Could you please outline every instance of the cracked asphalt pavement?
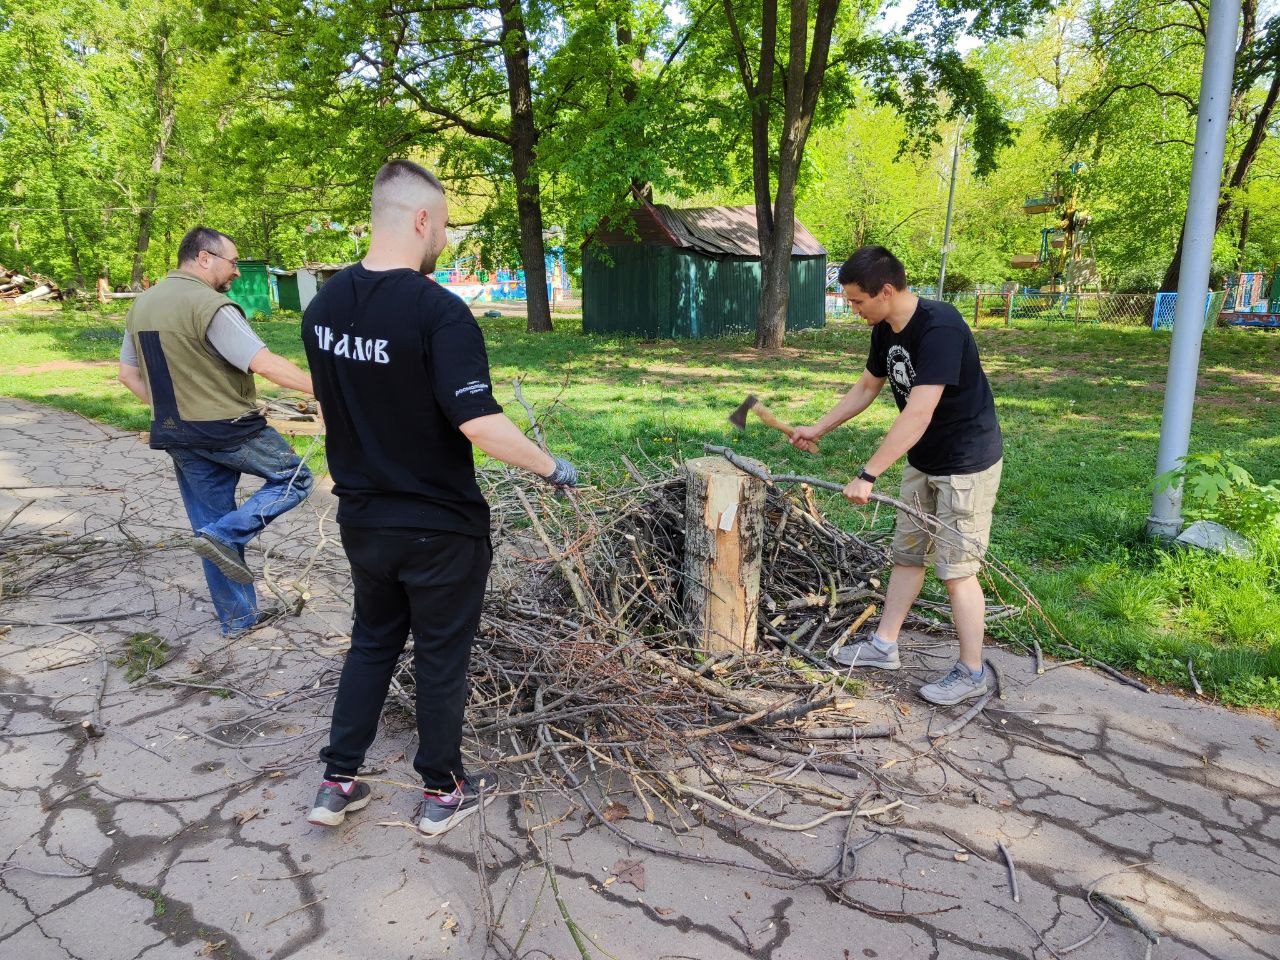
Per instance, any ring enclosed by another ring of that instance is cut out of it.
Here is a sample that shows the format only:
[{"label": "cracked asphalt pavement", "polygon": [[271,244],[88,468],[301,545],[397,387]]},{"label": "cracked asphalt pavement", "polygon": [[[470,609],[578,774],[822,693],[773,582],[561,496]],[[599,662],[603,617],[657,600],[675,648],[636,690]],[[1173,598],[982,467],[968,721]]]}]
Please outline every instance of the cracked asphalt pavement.
[{"label": "cracked asphalt pavement", "polygon": [[[925,637],[905,653],[905,668],[868,698],[868,719],[900,726],[894,740],[847,745],[906,801],[897,823],[858,823],[856,877],[845,889],[865,910],[841,905],[819,888],[780,881],[759,867],[825,868],[845,833],[842,819],[807,833],[783,833],[713,815],[677,835],[630,812],[617,825],[650,842],[741,862],[741,870],[682,862],[629,848],[555,791],[505,789],[480,821],[431,841],[412,830],[414,733],[402,717],[388,717],[368,760],[377,777],[372,805],[338,829],[313,828],[303,819],[319,780],[315,752],[326,733],[331,686],[350,619],[346,583],[304,563],[315,547],[317,517],[334,506],[326,491],[270,528],[249,555],[255,570],[267,562],[310,596],[304,611],[231,641],[219,637],[195,558],[180,546],[187,528],[167,458],[125,434],[68,413],[0,399],[0,552],[6,574],[0,609],[0,956],[6,960],[319,957],[412,958],[505,956],[488,942],[491,919],[518,956],[649,958],[1048,958],[1087,937],[1099,924],[1084,898],[1090,885],[1125,902],[1162,937],[1149,956],[1163,960],[1280,958],[1280,733],[1275,720],[1160,693],[1144,695],[1089,670],[1063,666],[1036,677],[1027,658],[994,650],[1008,696],[933,753],[924,734],[933,712],[910,689],[944,662],[946,650]],[[1083,960],[1142,958],[1148,945],[1133,927],[1115,921],[1069,956]],[[168,644],[164,667],[131,684],[121,654],[127,637],[152,633]],[[24,582],[21,567],[35,536],[47,544],[40,581]],[[814,810],[773,798],[756,812],[797,823]],[[1015,904],[997,842],[1012,855],[1021,897]],[[642,879],[618,865],[640,859]]]}]

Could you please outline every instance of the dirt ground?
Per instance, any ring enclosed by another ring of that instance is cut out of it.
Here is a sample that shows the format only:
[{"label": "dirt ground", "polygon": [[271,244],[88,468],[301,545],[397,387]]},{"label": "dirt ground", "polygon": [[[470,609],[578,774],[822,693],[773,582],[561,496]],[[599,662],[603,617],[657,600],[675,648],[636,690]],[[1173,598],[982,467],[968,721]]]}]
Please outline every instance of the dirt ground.
[{"label": "dirt ground", "polygon": [[[779,832],[712,814],[679,834],[631,813],[614,825],[655,844],[739,862],[739,869],[684,862],[629,848],[556,791],[510,783],[484,816],[437,840],[412,830],[414,733],[391,717],[368,758],[378,780],[373,805],[334,831],[303,821],[319,779],[316,762],[350,617],[337,543],[323,545],[334,567],[304,569],[333,498],[323,492],[266,531],[249,562],[273,569],[278,586],[310,594],[303,613],[227,642],[217,632],[196,562],[180,543],[187,526],[166,458],[119,432],[66,413],[0,399],[0,552],[5,554],[0,646],[0,954],[5,960],[316,957],[411,958],[508,956],[487,940],[492,922],[520,957],[851,958],[1142,958],[1148,945],[1132,927],[1114,920],[1088,945],[1065,952],[1099,925],[1084,896],[1091,887],[1120,898],[1162,936],[1151,957],[1238,960],[1280,957],[1280,731],[1273,720],[1161,694],[1146,695],[1072,665],[1036,676],[1027,658],[996,651],[1008,697],[932,752],[924,732],[934,715],[912,688],[946,664],[949,651],[925,637],[904,653],[905,670],[868,697],[868,719],[900,727],[892,741],[850,743],[847,748],[907,799],[896,822],[859,822],[856,879],[845,889],[864,909],[841,905],[819,888],[782,881],[767,871],[787,865],[825,869],[846,829],[841,819],[804,832]],[[142,631],[165,639],[170,660],[134,684],[118,661],[125,639]],[[21,559],[38,530],[55,561],[38,583],[23,581]],[[805,822],[814,810],[774,803],[759,808],[782,822]],[[1012,855],[1020,894],[1015,903],[997,842]]]}]

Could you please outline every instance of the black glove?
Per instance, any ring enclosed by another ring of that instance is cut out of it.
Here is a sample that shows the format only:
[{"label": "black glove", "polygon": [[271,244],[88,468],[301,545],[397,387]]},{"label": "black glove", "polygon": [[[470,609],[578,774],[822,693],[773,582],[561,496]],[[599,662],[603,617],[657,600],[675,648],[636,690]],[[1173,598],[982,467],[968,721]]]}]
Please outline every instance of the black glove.
[{"label": "black glove", "polygon": [[555,469],[551,474],[543,478],[547,482],[556,487],[576,487],[578,483],[578,474],[576,469],[569,461],[557,456],[553,456],[555,463]]}]

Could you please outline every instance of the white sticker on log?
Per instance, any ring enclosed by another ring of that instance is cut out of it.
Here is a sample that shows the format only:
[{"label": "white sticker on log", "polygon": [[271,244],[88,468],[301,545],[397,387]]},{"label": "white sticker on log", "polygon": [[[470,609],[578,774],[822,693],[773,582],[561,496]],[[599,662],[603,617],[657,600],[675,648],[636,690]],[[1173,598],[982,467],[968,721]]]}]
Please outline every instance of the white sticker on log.
[{"label": "white sticker on log", "polygon": [[722,512],[718,525],[718,529],[725,532],[730,532],[733,528],[738,508],[738,504],[735,502]]}]

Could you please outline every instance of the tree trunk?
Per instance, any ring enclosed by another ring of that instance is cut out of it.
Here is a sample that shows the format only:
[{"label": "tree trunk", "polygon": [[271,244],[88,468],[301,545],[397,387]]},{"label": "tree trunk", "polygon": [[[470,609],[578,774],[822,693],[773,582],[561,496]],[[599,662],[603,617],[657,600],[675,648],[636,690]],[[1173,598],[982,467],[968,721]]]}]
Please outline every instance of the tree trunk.
[{"label": "tree trunk", "polygon": [[157,200],[157,187],[154,182],[148,188],[146,204],[139,212],[138,219],[138,232],[131,273],[130,286],[131,290],[140,290],[143,273],[143,261],[149,249],[151,234],[152,223]]},{"label": "tree trunk", "polygon": [[176,106],[171,89],[172,84],[168,66],[169,40],[167,24],[162,23],[157,29],[152,50],[155,71],[155,95],[158,127],[149,174],[146,205],[139,212],[138,234],[132,266],[130,286],[135,290],[140,289],[143,272],[143,262],[149,249],[152,227],[158,196],[158,182],[176,121]]},{"label": "tree trunk", "polygon": [[55,193],[57,197],[60,209],[60,218],[64,233],[64,238],[73,270],[74,281],[77,288],[83,290],[86,285],[78,247],[71,225],[65,191],[62,184],[58,182]]},{"label": "tree trunk", "polygon": [[503,53],[507,76],[511,119],[511,142],[513,169],[517,192],[517,203],[521,248],[526,284],[528,332],[545,332],[553,330],[548,297],[540,190],[536,165],[537,132],[534,115],[529,65],[529,51],[521,0],[500,0],[499,8],[503,26]]},{"label": "tree trunk", "polygon": [[1244,265],[1246,248],[1249,233],[1250,223],[1250,209],[1246,205],[1241,216],[1241,222],[1238,243],[1237,267],[1242,269]]},{"label": "tree trunk", "polygon": [[758,348],[775,349],[783,345],[789,294],[790,268],[794,237],[795,187],[827,64],[831,37],[840,0],[819,0],[810,51],[809,42],[808,0],[793,0],[790,7],[790,29],[784,101],[783,129],[779,152],[776,198],[770,187],[769,108],[772,86],[777,13],[776,3],[771,0],[765,6],[762,25],[761,78],[752,100],[753,172],[761,259],[762,289],[755,344]]},{"label": "tree trunk", "polygon": [[[1265,139],[1269,123],[1280,94],[1280,65],[1275,65],[1267,95],[1256,116],[1248,139],[1244,145],[1226,186],[1220,197],[1215,220],[1215,231],[1220,229],[1232,207],[1235,192],[1244,184],[1252,164],[1256,158]],[[1185,228],[1185,218],[1174,254],[1160,287],[1160,291],[1176,291],[1179,279]]]},{"label": "tree trunk", "polygon": [[704,651],[742,653],[754,650],[758,642],[761,562],[763,550],[765,488],[763,482],[739,470],[720,456],[697,458],[686,463],[687,480],[685,524],[684,605],[694,635]]}]

